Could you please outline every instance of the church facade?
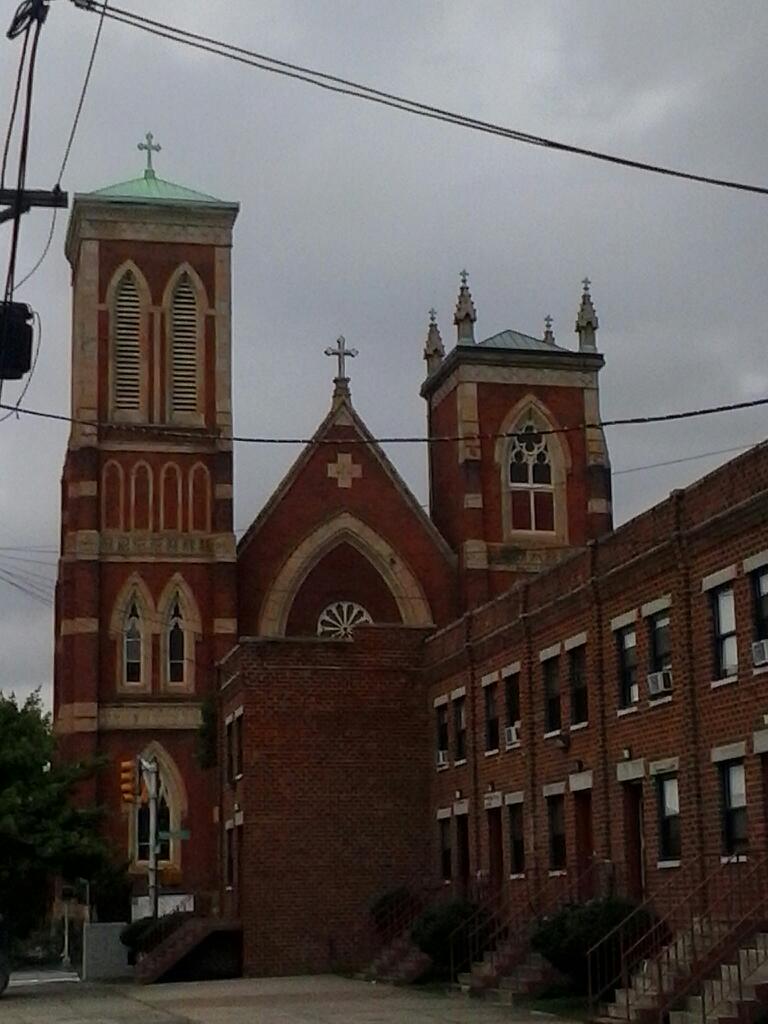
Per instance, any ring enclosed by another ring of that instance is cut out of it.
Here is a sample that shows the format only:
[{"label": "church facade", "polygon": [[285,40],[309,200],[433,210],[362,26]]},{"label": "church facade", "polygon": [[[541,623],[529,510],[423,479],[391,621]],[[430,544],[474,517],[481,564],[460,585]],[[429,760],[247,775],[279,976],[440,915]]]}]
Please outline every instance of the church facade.
[{"label": "church facade", "polygon": [[[540,339],[510,329],[476,339],[476,310],[463,273],[455,311],[456,343],[447,354],[433,315],[425,343],[429,515],[412,495],[352,404],[343,337],[330,352],[339,360],[328,415],[238,544],[232,531],[231,246],[237,206],[163,181],[150,168],[138,179],[76,197],[66,241],[73,277],[72,424],[62,481],[62,545],[56,608],[55,718],[62,751],[71,757],[105,753],[115,767],[96,778],[90,795],[109,807],[109,838],[129,863],[138,897],[146,891],[148,841],[145,809],[120,803],[117,762],[150,753],[159,759],[165,839],[160,850],[162,891],[242,924],[244,969],[254,974],[312,971],[362,964],[372,949],[367,907],[388,888],[433,884],[452,892],[504,890],[526,902],[595,892],[598,862],[638,898],[678,876],[681,892],[717,857],[739,856],[747,839],[765,841],[759,794],[768,790],[759,687],[768,656],[768,454],[762,446],[613,532],[610,463],[600,422],[598,320],[586,281],[576,319],[577,348],[558,346],[548,321]],[[196,750],[203,720],[218,723],[218,765],[205,767]],[[705,803],[720,807],[726,826],[704,813]]]}]

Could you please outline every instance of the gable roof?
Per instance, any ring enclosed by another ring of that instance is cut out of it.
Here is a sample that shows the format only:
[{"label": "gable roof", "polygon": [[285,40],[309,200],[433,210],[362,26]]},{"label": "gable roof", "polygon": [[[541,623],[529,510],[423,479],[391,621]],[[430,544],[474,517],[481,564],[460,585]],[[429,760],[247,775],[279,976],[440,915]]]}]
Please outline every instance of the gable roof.
[{"label": "gable roof", "polygon": [[333,426],[351,426],[365,443],[365,447],[374,457],[406,503],[419,520],[442,554],[453,564],[456,560],[456,555],[411,491],[388,457],[355,410],[348,396],[334,401],[333,406],[277,487],[240,540],[237,546],[238,554],[247,546],[298,478],[314,452],[316,446]]},{"label": "gable roof", "polygon": [[518,331],[510,329],[506,329],[478,343],[479,347],[516,350],[521,351],[543,351],[547,352],[558,351],[571,351],[555,344],[538,339]]}]

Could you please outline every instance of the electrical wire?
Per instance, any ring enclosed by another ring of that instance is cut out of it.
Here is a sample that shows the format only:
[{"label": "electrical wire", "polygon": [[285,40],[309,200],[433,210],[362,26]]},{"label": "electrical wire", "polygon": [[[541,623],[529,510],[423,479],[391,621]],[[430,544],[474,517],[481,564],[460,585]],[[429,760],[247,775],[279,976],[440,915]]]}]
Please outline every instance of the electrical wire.
[{"label": "electrical wire", "polygon": [[[344,438],[245,436],[193,430],[169,429],[157,424],[118,424],[95,420],[88,420],[42,410],[13,406],[0,402],[0,408],[35,418],[121,433],[159,434],[163,438],[180,438],[195,442],[207,441],[257,444],[264,445],[343,446],[370,446],[382,444],[435,444],[531,437],[530,433],[522,431],[496,432],[482,432],[460,435],[442,435],[429,437],[424,435]],[[656,415],[615,418],[561,427],[545,428],[534,432],[538,436],[551,436],[621,426],[636,426],[679,421],[759,407],[768,405],[768,397]]]},{"label": "electrical wire", "polygon": [[131,11],[116,7],[105,9],[107,5],[96,0],[74,0],[77,6],[159,37],[275,74],[298,80],[325,90],[374,103],[415,115],[498,136],[509,140],[581,156],[616,165],[684,180],[767,196],[768,187],[749,184],[676,169],[567,143],[521,131],[373,88],[357,82],[278,59],[204,35],[138,15]]},{"label": "electrical wire", "polygon": [[[104,23],[104,16],[109,5],[105,2],[93,43],[71,130],[68,139],[53,191],[60,190],[62,178],[68,162],[87,92]],[[30,270],[17,282],[16,288],[22,287],[38,270],[47,256],[52,243],[58,212],[58,207],[53,207],[49,231],[42,253]],[[34,371],[34,366],[30,372],[30,378]]]},{"label": "electrical wire", "polygon": [[11,140],[17,112],[23,74],[29,40],[29,26],[25,33],[18,68],[9,120],[0,167],[0,189],[5,188],[5,179]]}]

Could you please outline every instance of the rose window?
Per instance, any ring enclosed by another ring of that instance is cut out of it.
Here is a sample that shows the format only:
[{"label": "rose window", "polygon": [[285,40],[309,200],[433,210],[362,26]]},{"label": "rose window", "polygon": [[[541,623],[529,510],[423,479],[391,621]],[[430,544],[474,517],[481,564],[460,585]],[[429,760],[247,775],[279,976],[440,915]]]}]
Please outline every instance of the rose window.
[{"label": "rose window", "polygon": [[372,623],[371,617],[365,608],[355,602],[347,601],[336,601],[325,608],[318,617],[317,632],[318,636],[334,639],[352,639],[354,628],[361,624]]}]

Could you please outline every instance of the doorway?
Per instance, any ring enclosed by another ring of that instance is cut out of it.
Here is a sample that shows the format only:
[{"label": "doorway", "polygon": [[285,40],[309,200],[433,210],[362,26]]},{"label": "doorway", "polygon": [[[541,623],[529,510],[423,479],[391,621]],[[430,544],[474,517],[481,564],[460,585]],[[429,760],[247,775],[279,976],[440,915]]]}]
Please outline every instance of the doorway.
[{"label": "doorway", "polygon": [[468,814],[456,816],[457,860],[457,878],[461,893],[465,894],[469,891],[470,869]]},{"label": "doorway", "polygon": [[504,861],[503,844],[502,807],[487,809],[489,856],[489,880],[492,893],[497,893],[501,891],[503,884]]},{"label": "doorway", "polygon": [[592,801],[590,788],[574,792],[575,840],[575,847],[578,888],[578,899],[583,902],[591,899],[594,895],[594,882],[593,873],[590,869],[593,863],[594,855],[594,846],[592,820]]},{"label": "doorway", "polygon": [[644,808],[642,782],[628,783],[623,785],[624,853],[627,893],[631,897],[642,902],[645,897],[646,874],[645,869]]}]

